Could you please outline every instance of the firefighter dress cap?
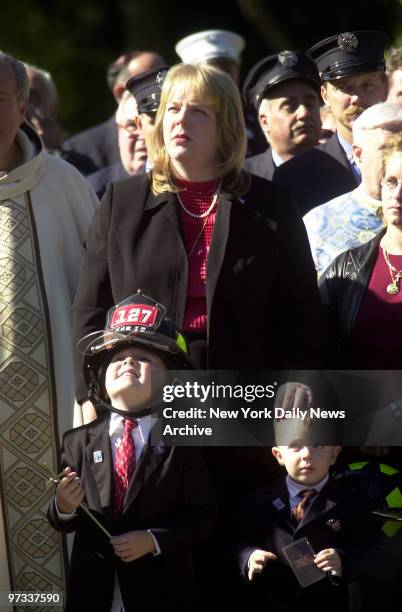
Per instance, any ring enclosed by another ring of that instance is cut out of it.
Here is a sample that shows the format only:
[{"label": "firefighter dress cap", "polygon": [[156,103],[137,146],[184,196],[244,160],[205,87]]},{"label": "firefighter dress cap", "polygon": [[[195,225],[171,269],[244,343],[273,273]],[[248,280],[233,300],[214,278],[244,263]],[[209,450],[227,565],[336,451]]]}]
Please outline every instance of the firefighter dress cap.
[{"label": "firefighter dress cap", "polygon": [[303,53],[286,50],[279,53],[271,55],[258,62],[250,71],[245,80],[243,88],[243,97],[246,104],[253,106],[258,111],[260,105],[265,96],[271,88],[281,83],[291,79],[296,79],[303,80],[309,83],[320,97],[321,80],[315,62]]},{"label": "firefighter dress cap", "polygon": [[155,351],[163,360],[167,360],[173,369],[193,369],[193,365],[187,353],[187,347],[185,339],[177,330],[174,324],[166,315],[166,310],[163,305],[139,292],[124,300],[109,310],[107,314],[105,329],[87,335],[78,343],[77,348],[83,355],[83,364],[84,376],[88,386],[95,380],[99,381],[108,365],[113,354],[127,346],[139,344]]},{"label": "firefighter dress cap", "polygon": [[136,101],[139,114],[146,113],[157,112],[160,103],[161,91],[164,80],[169,69],[169,66],[164,66],[151,69],[143,72],[129,79],[126,85],[126,89],[132,94]]},{"label": "firefighter dress cap", "polygon": [[215,59],[224,59],[239,63],[241,53],[245,46],[245,41],[241,36],[233,32],[222,30],[208,30],[189,35],[178,42],[175,47],[176,52],[184,63],[194,64]]},{"label": "firefighter dress cap", "polygon": [[356,31],[347,32],[329,37],[313,46],[306,53],[316,62],[322,81],[329,81],[344,77],[379,71],[385,71],[385,62],[384,55],[385,47],[388,43],[385,33],[378,31]]}]

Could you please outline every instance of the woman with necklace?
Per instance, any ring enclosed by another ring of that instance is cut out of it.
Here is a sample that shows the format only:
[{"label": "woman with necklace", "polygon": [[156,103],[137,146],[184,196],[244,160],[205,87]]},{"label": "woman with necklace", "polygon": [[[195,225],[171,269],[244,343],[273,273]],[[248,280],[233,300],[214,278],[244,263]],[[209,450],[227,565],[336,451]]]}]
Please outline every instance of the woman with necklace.
[{"label": "woman with necklace", "polygon": [[[139,289],[166,305],[169,315],[190,341],[190,353],[200,367],[215,369],[237,369],[313,368],[319,366],[323,339],[321,310],[313,265],[303,224],[288,198],[269,182],[248,174],[241,169],[246,148],[246,134],[239,91],[229,76],[212,66],[179,64],[168,72],[163,85],[150,154],[153,164],[153,172],[114,183],[109,187],[94,218],[83,252],[80,281],[74,307],[75,335],[77,339],[104,325],[107,309]],[[83,369],[77,354],[77,398],[81,403],[87,399],[87,389],[79,373]]]},{"label": "woman with necklace", "polygon": [[382,210],[386,227],[372,240],[361,246],[343,253],[335,259],[320,279],[320,290],[323,304],[329,309],[335,362],[337,367],[360,369],[402,369],[402,327],[399,323],[402,315],[402,134],[396,134],[387,144],[384,153],[384,174],[381,184]]}]

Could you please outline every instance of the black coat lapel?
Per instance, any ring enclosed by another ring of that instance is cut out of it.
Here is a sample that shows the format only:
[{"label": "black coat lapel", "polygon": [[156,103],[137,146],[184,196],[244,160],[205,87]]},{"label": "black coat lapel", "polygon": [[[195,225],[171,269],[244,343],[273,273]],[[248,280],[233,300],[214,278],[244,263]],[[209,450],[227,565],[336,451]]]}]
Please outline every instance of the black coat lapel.
[{"label": "black coat lapel", "polygon": [[130,507],[138,495],[144,488],[151,477],[158,468],[172,448],[171,447],[153,446],[148,442],[145,446],[139,462],[136,467],[123,503],[123,514]]},{"label": "black coat lapel", "polygon": [[230,219],[233,198],[236,197],[231,194],[223,192],[220,199],[217,209],[216,219],[210,249],[207,260],[206,285],[207,316],[208,334],[208,339],[210,326],[212,305],[215,290],[222,267],[229,233]]},{"label": "black coat lapel", "polygon": [[[98,490],[101,504],[100,510],[112,506],[113,482],[113,477],[114,471],[110,445],[109,430],[109,417],[96,420],[89,428],[88,432],[89,442],[86,451],[87,460],[95,480]],[[100,458],[103,460],[95,462],[95,457]]]},{"label": "black coat lapel", "polygon": [[291,532],[295,531],[295,527],[291,520],[290,507],[289,494],[285,480],[279,480],[271,487],[266,500],[269,506],[270,511],[275,513]]},{"label": "black coat lapel", "polygon": [[[327,153],[342,165],[350,174],[352,180],[354,177],[353,172],[351,166],[349,162],[346,154],[339,141],[337,134],[335,133],[328,141],[319,147],[323,152]],[[355,185],[357,186],[357,181]]]},{"label": "black coat lapel", "polygon": [[166,222],[166,231],[173,234],[173,242],[169,241],[175,251],[168,254],[176,264],[177,269],[175,285],[171,292],[171,303],[164,304],[167,308],[170,316],[175,322],[177,326],[181,329],[183,324],[187,295],[188,263],[187,255],[180,228],[179,202],[175,193],[169,192],[165,192],[156,196],[150,195],[147,202],[146,209],[148,210],[160,206],[160,214]]},{"label": "black coat lapel", "polygon": [[324,486],[317,497],[313,501],[308,508],[303,519],[298,526],[298,529],[317,519],[319,517],[333,509],[337,504],[336,498],[337,500],[336,490],[331,481],[329,481],[326,486]]}]

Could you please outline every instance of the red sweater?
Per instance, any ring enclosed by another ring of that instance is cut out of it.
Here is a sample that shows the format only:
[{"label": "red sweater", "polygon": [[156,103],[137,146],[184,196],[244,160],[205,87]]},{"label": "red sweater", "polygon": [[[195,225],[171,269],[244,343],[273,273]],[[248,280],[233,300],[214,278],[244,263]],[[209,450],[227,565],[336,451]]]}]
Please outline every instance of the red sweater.
[{"label": "red sweater", "polygon": [[[206,264],[216,218],[216,205],[207,217],[195,218],[191,216],[180,206],[180,218],[181,230],[188,259],[188,278],[187,297],[183,329],[185,331],[202,332],[206,331],[207,323],[206,298]],[[216,180],[205,182],[190,182],[177,179],[176,183],[180,190],[180,197],[186,209],[195,214],[199,215],[207,211],[210,207],[217,184]]]},{"label": "red sweater", "polygon": [[[355,357],[354,364],[357,369],[402,369],[402,279],[398,284],[400,291],[395,295],[388,294],[386,288],[391,282],[391,277],[381,247],[378,248],[378,255],[371,276],[367,290],[356,318],[354,333]],[[397,270],[402,270],[402,255],[389,255],[391,263]]]}]

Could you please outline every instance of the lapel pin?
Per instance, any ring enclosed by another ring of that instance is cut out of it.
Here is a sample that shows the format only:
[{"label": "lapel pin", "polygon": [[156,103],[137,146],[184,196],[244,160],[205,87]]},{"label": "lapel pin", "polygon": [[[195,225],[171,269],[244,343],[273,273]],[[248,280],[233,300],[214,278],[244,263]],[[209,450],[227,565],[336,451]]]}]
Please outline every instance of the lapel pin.
[{"label": "lapel pin", "polygon": [[99,463],[103,462],[103,452],[100,450],[96,450],[98,451],[94,451],[93,455],[94,463]]},{"label": "lapel pin", "polygon": [[280,498],[276,498],[272,503],[275,508],[279,511],[286,507],[284,503]]},{"label": "lapel pin", "polygon": [[337,519],[333,519],[333,518],[326,521],[326,523],[329,527],[335,531],[339,531],[341,528],[341,522]]}]

